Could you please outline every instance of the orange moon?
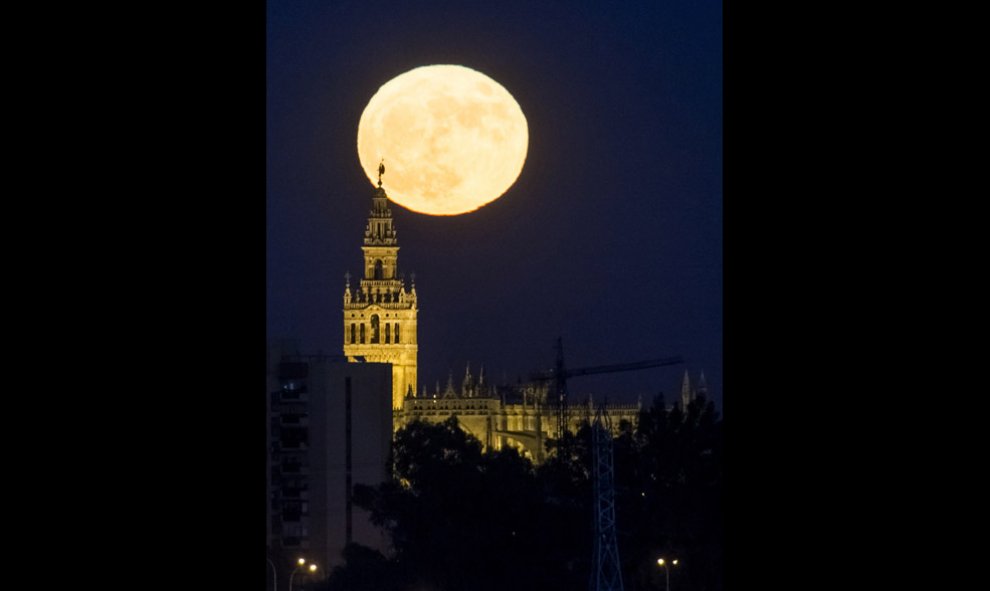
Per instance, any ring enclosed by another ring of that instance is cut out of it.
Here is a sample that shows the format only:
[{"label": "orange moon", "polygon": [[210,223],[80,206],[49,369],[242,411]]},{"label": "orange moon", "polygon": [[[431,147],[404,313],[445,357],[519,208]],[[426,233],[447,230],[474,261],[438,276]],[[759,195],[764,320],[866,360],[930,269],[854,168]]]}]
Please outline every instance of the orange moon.
[{"label": "orange moon", "polygon": [[484,74],[459,65],[431,65],[413,69],[390,80],[372,96],[359,121],[357,145],[361,166],[372,183],[377,187],[379,164],[384,157],[385,172],[381,182],[391,200],[410,210],[431,215],[458,215],[476,210],[502,196],[518,178],[526,158],[528,146],[528,125],[520,106],[505,88]]}]

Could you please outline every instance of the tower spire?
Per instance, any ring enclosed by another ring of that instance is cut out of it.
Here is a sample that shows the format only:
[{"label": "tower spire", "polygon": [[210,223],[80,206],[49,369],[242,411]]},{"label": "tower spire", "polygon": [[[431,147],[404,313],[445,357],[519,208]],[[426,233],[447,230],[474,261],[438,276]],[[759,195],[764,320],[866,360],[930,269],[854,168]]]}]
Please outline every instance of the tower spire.
[{"label": "tower spire", "polygon": [[457,394],[453,386],[452,370],[449,370],[448,380],[447,385],[443,394],[443,398],[457,398]]},{"label": "tower spire", "polygon": [[370,362],[392,364],[392,409],[402,409],[406,397],[414,396],[417,389],[417,358],[416,320],[418,308],[415,293],[407,293],[405,281],[398,272],[398,241],[388,197],[382,183],[384,165],[383,159],[379,166],[379,184],[374,190],[362,246],[364,266],[355,295],[350,295],[350,277],[345,275],[344,314],[344,353],[351,362],[361,358]]},{"label": "tower spire", "polygon": [[692,399],[689,376],[687,369],[685,371],[681,389],[681,403],[682,409],[685,413]]}]

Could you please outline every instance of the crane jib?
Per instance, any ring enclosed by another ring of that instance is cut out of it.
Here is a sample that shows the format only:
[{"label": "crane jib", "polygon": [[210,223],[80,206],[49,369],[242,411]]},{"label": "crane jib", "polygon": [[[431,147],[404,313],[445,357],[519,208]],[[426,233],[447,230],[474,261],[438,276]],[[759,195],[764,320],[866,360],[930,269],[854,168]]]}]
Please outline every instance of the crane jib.
[{"label": "crane jib", "polygon": [[[564,378],[574,377],[586,375],[643,369],[678,364],[683,363],[683,359],[679,356],[628,363],[595,366],[572,369],[566,369],[562,374]],[[531,375],[531,379],[535,381],[540,380],[550,380],[557,379],[557,372],[551,370]]]}]

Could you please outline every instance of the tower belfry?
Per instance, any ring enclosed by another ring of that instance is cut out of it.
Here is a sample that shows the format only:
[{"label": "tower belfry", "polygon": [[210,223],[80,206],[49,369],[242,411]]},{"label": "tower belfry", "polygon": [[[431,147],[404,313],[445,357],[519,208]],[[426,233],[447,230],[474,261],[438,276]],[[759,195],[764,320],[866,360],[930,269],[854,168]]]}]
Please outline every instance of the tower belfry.
[{"label": "tower belfry", "polygon": [[399,248],[386,192],[382,187],[381,177],[384,173],[383,161],[379,167],[379,181],[372,197],[372,206],[365,231],[362,249],[364,257],[364,273],[357,288],[352,291],[349,273],[345,277],[344,307],[344,353],[350,361],[384,362],[392,364],[393,383],[392,404],[393,409],[401,408],[408,391],[416,392],[418,347],[416,337],[417,302],[414,279],[410,289],[406,289],[404,278],[398,275],[397,257]]}]

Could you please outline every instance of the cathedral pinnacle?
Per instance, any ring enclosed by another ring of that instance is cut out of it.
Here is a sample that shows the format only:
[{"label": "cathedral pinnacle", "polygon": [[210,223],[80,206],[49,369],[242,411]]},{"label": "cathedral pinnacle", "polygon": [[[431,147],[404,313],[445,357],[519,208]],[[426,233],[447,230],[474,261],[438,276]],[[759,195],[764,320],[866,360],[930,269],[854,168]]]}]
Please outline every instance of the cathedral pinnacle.
[{"label": "cathedral pinnacle", "polygon": [[693,396],[691,390],[689,377],[687,369],[685,370],[681,390],[681,401],[682,409],[686,412],[689,404],[693,400]]},{"label": "cathedral pinnacle", "polygon": [[382,182],[381,178],[385,171],[385,168],[383,163],[384,159],[382,158],[379,166],[378,173],[378,187],[381,188],[382,186]]},{"label": "cathedral pinnacle", "polygon": [[443,398],[458,398],[453,386],[452,369],[449,373],[447,385],[445,390],[443,394]]}]

